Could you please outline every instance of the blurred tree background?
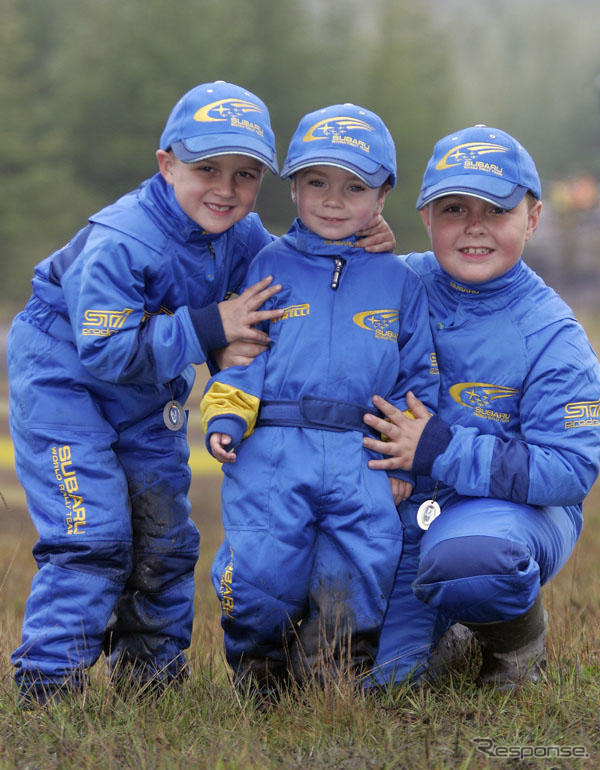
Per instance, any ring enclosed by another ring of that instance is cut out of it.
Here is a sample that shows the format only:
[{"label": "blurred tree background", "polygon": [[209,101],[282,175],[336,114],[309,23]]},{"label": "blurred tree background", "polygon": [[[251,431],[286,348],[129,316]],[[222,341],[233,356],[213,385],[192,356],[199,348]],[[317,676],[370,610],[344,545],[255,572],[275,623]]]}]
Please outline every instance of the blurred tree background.
[{"label": "blurred tree background", "polygon": [[[85,222],[87,215],[124,193],[155,172],[155,149],[166,118],[176,99],[195,84],[221,78],[243,85],[261,96],[269,106],[282,162],[292,132],[301,114],[329,103],[351,101],[379,112],[390,128],[397,144],[399,184],[386,205],[386,215],[397,236],[398,252],[424,248],[427,242],[413,206],[425,164],[436,138],[466,124],[481,123],[501,127],[517,136],[536,158],[546,193],[551,180],[584,174],[600,179],[600,117],[597,79],[600,72],[600,14],[596,0],[572,0],[567,4],[535,0],[273,0],[41,0],[0,0],[0,61],[1,139],[0,236],[3,247],[2,305],[7,318],[27,298],[33,265],[67,240]],[[258,209],[266,225],[277,234],[285,230],[294,214],[286,183],[269,174],[261,193]]]}]

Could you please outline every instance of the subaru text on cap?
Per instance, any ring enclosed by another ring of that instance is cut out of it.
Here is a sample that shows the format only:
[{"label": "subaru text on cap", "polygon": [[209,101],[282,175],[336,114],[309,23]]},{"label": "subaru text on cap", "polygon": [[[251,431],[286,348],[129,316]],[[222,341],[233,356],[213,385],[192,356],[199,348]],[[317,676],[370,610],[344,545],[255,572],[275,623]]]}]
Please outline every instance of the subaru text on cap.
[{"label": "subaru text on cap", "polygon": [[541,185],[535,163],[525,148],[511,136],[504,131],[482,125],[476,125],[451,134],[438,141],[426,169],[416,206],[419,210],[433,200],[449,194],[463,194],[481,198],[505,209],[513,209],[529,190],[539,201],[541,194]]},{"label": "subaru text on cap", "polygon": [[375,188],[387,182],[394,186],[396,179],[396,155],[394,143],[390,133],[384,123],[375,113],[356,105],[347,103],[334,105],[309,113],[302,118],[292,138],[281,173],[282,178],[287,178],[304,168],[316,165],[330,165],[344,169],[360,178],[370,187]]},{"label": "subaru text on cap", "polygon": [[185,163],[192,163],[205,158],[228,154],[240,154],[254,158],[265,164],[275,174],[278,170],[274,133],[271,128],[269,113],[266,104],[251,92],[239,86],[223,81],[197,85],[181,97],[171,112],[160,139],[160,149],[165,150],[171,149],[178,159]]}]

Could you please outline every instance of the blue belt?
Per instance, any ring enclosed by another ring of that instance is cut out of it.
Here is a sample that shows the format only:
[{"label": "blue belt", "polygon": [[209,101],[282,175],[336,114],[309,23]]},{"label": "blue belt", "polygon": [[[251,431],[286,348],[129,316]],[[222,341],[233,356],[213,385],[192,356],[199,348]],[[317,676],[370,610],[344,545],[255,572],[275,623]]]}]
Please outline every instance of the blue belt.
[{"label": "blue belt", "polygon": [[377,411],[367,408],[363,405],[331,399],[308,396],[304,396],[298,401],[268,401],[262,402],[255,427],[270,426],[304,427],[335,431],[358,431],[368,435],[378,435],[367,425],[363,421],[363,415],[368,412],[377,416],[381,416]]}]

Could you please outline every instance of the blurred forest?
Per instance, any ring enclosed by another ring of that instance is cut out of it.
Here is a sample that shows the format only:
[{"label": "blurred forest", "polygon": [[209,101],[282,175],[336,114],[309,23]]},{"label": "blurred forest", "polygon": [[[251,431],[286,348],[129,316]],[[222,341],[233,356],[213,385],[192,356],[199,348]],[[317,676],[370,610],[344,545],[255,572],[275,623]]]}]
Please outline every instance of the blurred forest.
[{"label": "blurred forest", "polygon": [[[294,0],[0,0],[0,66],[1,139],[0,236],[3,252],[2,308],[6,318],[27,298],[33,265],[69,239],[92,212],[134,187],[155,171],[155,149],[168,113],[180,95],[196,84],[220,78],[244,85],[268,103],[282,161],[292,132],[301,114],[329,103],[351,101],[377,111],[390,127],[398,149],[399,186],[388,199],[385,213],[397,236],[398,252],[424,248],[427,242],[413,205],[425,164],[436,138],[464,125],[482,123],[503,128],[518,137],[536,159],[546,195],[555,190],[554,222],[561,237],[546,238],[548,244],[577,248],[577,226],[591,218],[597,234],[597,181],[600,177],[600,112],[599,108],[600,16],[597,0],[571,0],[566,4],[541,0]],[[286,183],[270,175],[263,186],[258,209],[266,225],[277,234],[286,229],[294,214]],[[591,194],[582,207],[573,197],[570,180],[591,179]],[[598,238],[589,246],[595,266]]]}]

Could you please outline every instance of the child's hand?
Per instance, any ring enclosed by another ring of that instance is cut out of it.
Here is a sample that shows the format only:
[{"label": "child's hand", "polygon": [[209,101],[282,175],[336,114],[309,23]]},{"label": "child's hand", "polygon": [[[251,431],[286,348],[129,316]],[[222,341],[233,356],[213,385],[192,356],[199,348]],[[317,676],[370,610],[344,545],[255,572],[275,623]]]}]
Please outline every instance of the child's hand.
[{"label": "child's hand", "polygon": [[258,343],[254,343],[238,340],[225,347],[210,351],[211,355],[220,371],[232,366],[248,366],[254,359],[258,355],[268,349],[268,345]]},{"label": "child's hand", "polygon": [[209,441],[211,453],[216,459],[223,463],[232,463],[236,461],[237,457],[234,451],[228,451],[227,448],[231,442],[231,437],[227,434],[215,432],[210,435]]},{"label": "child's hand", "polygon": [[413,420],[406,416],[398,409],[384,399],[377,395],[373,396],[373,403],[383,414],[387,420],[378,417],[368,412],[363,417],[364,422],[376,431],[387,436],[389,441],[382,441],[366,435],[363,440],[363,445],[373,451],[390,456],[383,459],[369,460],[368,467],[375,470],[384,470],[399,469],[411,471],[414,457],[420,438],[427,423],[432,416],[425,405],[409,391],[406,397],[406,403],[413,416]]},{"label": "child's hand", "polygon": [[269,336],[253,326],[259,322],[281,317],[284,309],[258,311],[265,301],[282,289],[281,284],[269,285],[274,278],[270,276],[247,288],[240,296],[218,303],[219,310],[226,338],[229,343],[240,341],[251,342],[268,345],[270,341]]},{"label": "child's hand", "polygon": [[412,492],[413,486],[410,482],[392,477],[388,477],[391,485],[394,502],[397,505],[404,500],[408,499]]},{"label": "child's hand", "polygon": [[370,252],[393,252],[396,245],[394,234],[384,218],[380,215],[376,215],[369,223],[367,227],[357,233],[357,237],[360,241],[360,246]]}]

